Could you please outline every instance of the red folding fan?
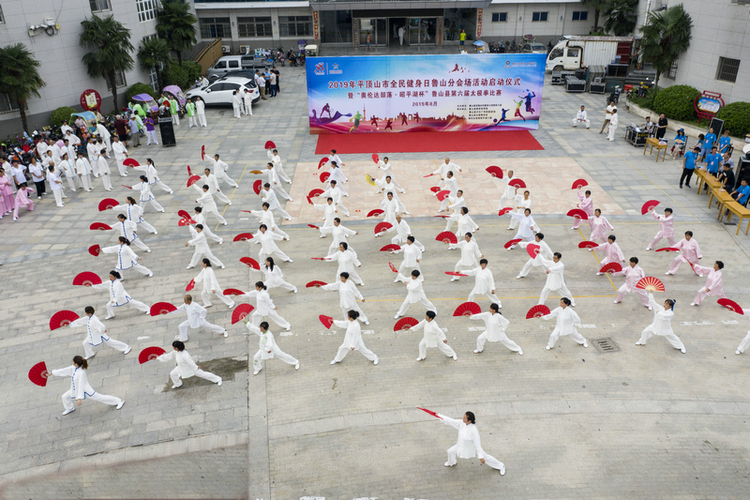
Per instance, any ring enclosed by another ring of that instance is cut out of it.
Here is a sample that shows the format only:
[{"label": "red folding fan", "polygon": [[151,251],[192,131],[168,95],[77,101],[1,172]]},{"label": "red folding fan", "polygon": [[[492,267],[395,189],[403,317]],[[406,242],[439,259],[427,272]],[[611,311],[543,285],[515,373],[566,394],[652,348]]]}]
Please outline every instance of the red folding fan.
[{"label": "red folding fan", "polygon": [[442,202],[443,201],[450,195],[450,191],[448,190],[442,190],[444,191],[439,191],[436,196],[438,200]]},{"label": "red folding fan", "polygon": [[445,243],[457,244],[458,240],[454,233],[447,231],[445,231],[440,233],[436,236],[435,240]]},{"label": "red folding fan", "polygon": [[379,216],[383,214],[384,212],[384,210],[380,209],[374,209],[369,212],[368,213],[366,217],[370,217]]},{"label": "red folding fan", "polygon": [[417,407],[417,409],[421,410],[436,418],[441,419],[443,419],[437,413],[427,409],[423,408]]},{"label": "red folding fan", "polygon": [[104,223],[99,222],[95,222],[90,225],[90,230],[99,230],[103,231],[112,229],[112,227]]},{"label": "red folding fan", "polygon": [[610,262],[600,268],[599,272],[604,273],[611,273],[618,272],[622,271],[622,266],[620,263],[616,262]]},{"label": "red folding fan", "polygon": [[527,187],[524,181],[518,178],[514,178],[508,182],[508,185],[515,188],[525,188]]},{"label": "red folding fan", "polygon": [[431,174],[425,175],[424,174],[423,178],[427,178],[435,175],[437,174],[432,173]]},{"label": "red folding fan", "polygon": [[259,195],[261,190],[262,184],[262,180],[258,179],[259,180],[254,181],[253,185],[253,189],[256,195]]},{"label": "red folding fan", "polygon": [[326,157],[325,157],[321,159],[318,165],[318,169],[319,169],[328,162],[328,158]]},{"label": "red folding fan", "polygon": [[102,200],[101,200],[98,206],[99,212],[111,209],[118,205],[119,205],[118,201],[114,199],[110,198],[106,198]]},{"label": "red folding fan", "polygon": [[143,364],[149,361],[156,359],[163,354],[165,354],[165,350],[157,346],[152,346],[144,349],[140,352],[138,359],[140,364]]},{"label": "red folding fan", "polygon": [[372,159],[375,164],[378,164],[379,160],[379,155],[377,153],[373,153],[372,155]]},{"label": "red folding fan", "polygon": [[151,316],[156,316],[162,314],[166,314],[176,310],[178,308],[170,303],[164,302],[158,302],[151,306],[150,313]]},{"label": "red folding fan", "polygon": [[392,244],[388,244],[379,249],[381,250],[379,251],[396,251],[400,249],[400,246],[398,245]]},{"label": "red folding fan", "polygon": [[190,167],[191,166],[187,165],[187,171],[189,176],[192,176],[192,172]]},{"label": "red folding fan", "polygon": [[327,182],[328,178],[330,177],[330,173],[328,172],[324,172],[320,174],[319,178],[321,183],[323,183]]},{"label": "red folding fan", "polygon": [[92,272],[82,272],[75,276],[72,284],[76,286],[90,286],[96,284],[101,284],[102,282],[98,275]]},{"label": "red folding fan", "polygon": [[450,218],[450,215],[435,215],[432,217],[437,218]]},{"label": "red folding fan", "polygon": [[330,329],[333,323],[333,318],[329,316],[321,315],[320,314],[319,319],[324,326],[328,329]]},{"label": "red folding fan", "polygon": [[185,291],[190,291],[194,289],[195,285],[195,278],[188,283],[188,284],[185,289]]},{"label": "red folding fan", "polygon": [[393,328],[394,332],[402,330],[408,330],[418,324],[420,322],[416,319],[411,317],[405,317],[398,320],[395,324]]},{"label": "red folding fan", "polygon": [[389,263],[389,267],[392,272],[397,273],[398,273],[398,269],[390,262]]},{"label": "red folding fan", "polygon": [[139,162],[133,158],[127,158],[122,162],[124,166],[133,167],[140,166]]},{"label": "red folding fan", "polygon": [[588,241],[583,241],[578,244],[578,248],[584,249],[587,248],[594,248],[599,246],[599,244],[593,241],[587,240]]},{"label": "red folding fan", "polygon": [[434,193],[438,193],[440,191],[440,187],[436,186],[434,186],[430,188],[430,191]]},{"label": "red folding fan", "polygon": [[500,167],[496,166],[491,166],[485,169],[492,177],[502,179],[504,175],[502,170]]},{"label": "red folding fan", "polygon": [[240,241],[247,241],[254,238],[253,234],[249,233],[241,233],[237,235],[233,238],[234,243],[235,242]]},{"label": "red folding fan", "polygon": [[311,257],[311,260],[317,260],[322,261],[327,259],[325,258]]},{"label": "red folding fan", "polygon": [[258,262],[252,258],[248,257],[242,257],[239,261],[256,270],[260,270],[260,267]]},{"label": "red folding fan", "polygon": [[551,313],[550,308],[545,305],[541,304],[532,307],[526,314],[526,319],[537,318]]},{"label": "red folding fan", "polygon": [[479,305],[475,302],[465,302],[457,307],[454,311],[453,316],[469,316],[481,313],[481,309]]},{"label": "red folding fan", "polygon": [[533,259],[535,259],[539,253],[540,249],[540,245],[536,244],[531,244],[527,245],[526,250],[529,256]]},{"label": "red folding fan", "polygon": [[316,189],[312,189],[308,194],[308,196],[309,198],[313,198],[323,194],[324,190],[317,188]]},{"label": "red folding fan", "polygon": [[655,252],[679,252],[680,250],[679,248],[673,247],[666,247],[662,248],[655,250]]},{"label": "red folding fan", "polygon": [[588,220],[588,215],[582,210],[578,208],[574,208],[567,212],[567,216],[572,217],[583,220]]},{"label": "red folding fan", "polygon": [[664,284],[658,279],[654,277],[647,276],[638,281],[636,288],[645,290],[652,293],[656,291],[660,292],[664,292],[665,290]]},{"label": "red folding fan", "polygon": [[741,306],[732,300],[727,298],[721,298],[716,302],[720,305],[728,309],[741,315],[744,315],[744,312]]},{"label": "red folding fan", "polygon": [[178,216],[179,216],[182,218],[189,218],[191,217],[189,213],[187,211],[183,210],[179,210],[178,212]]},{"label": "red folding fan", "polygon": [[226,296],[230,295],[235,296],[244,295],[244,292],[238,289],[228,288],[230,289],[225,289],[222,294]]},{"label": "red folding fan", "polygon": [[36,385],[43,387],[45,387],[47,383],[47,379],[51,376],[51,373],[47,370],[46,363],[43,361],[36,364],[29,370],[28,375],[29,380]]},{"label": "red folding fan", "polygon": [[306,288],[319,287],[326,285],[327,283],[323,281],[318,280],[314,280],[312,281],[311,281],[306,284]]},{"label": "red folding fan", "polygon": [[126,185],[122,185],[120,186],[131,190],[134,188],[131,186]]},{"label": "red folding fan", "polygon": [[504,244],[504,248],[508,249],[513,246],[522,241],[521,237],[516,239],[512,239],[507,242]]},{"label": "red folding fan", "polygon": [[79,318],[79,315],[72,311],[68,310],[62,310],[57,312],[51,317],[49,325],[51,330],[55,330],[68,325]]},{"label": "red folding fan", "polygon": [[205,159],[205,145],[202,145],[201,148],[201,153],[200,151],[201,156],[201,160],[204,161]]},{"label": "red folding fan", "polygon": [[101,246],[97,244],[90,247],[89,247],[88,251],[92,256],[96,256],[98,257],[101,252]]},{"label": "red folding fan", "polygon": [[456,277],[465,277],[469,275],[465,274],[464,274],[456,272],[452,272],[448,271],[449,272],[445,272],[445,274]]},{"label": "red folding fan", "polygon": [[180,227],[184,227],[192,224],[196,224],[196,221],[188,217],[189,218],[183,218],[178,221],[178,226]]},{"label": "red folding fan", "polygon": [[500,209],[498,213],[498,216],[502,216],[510,212],[512,212],[513,208],[511,207],[505,207],[507,208]]},{"label": "red folding fan", "polygon": [[270,141],[266,141],[264,148],[265,149],[276,149],[276,146],[274,142],[269,140]]},{"label": "red folding fan", "polygon": [[375,226],[374,231],[375,234],[379,234],[384,232],[392,228],[393,227],[391,223],[387,222],[380,222]]},{"label": "red folding fan", "polygon": [[657,200],[649,200],[643,204],[641,209],[642,215],[644,215],[661,203]]},{"label": "red folding fan", "polygon": [[246,316],[251,313],[255,309],[252,305],[245,303],[236,306],[233,311],[231,319],[231,323],[235,324],[240,321],[245,319]]},{"label": "red folding fan", "polygon": [[571,189],[576,190],[580,189],[583,187],[588,186],[588,182],[584,179],[577,179],[572,185]]},{"label": "red folding fan", "polygon": [[187,187],[189,187],[196,183],[201,177],[197,175],[194,175],[190,176],[187,182]]}]

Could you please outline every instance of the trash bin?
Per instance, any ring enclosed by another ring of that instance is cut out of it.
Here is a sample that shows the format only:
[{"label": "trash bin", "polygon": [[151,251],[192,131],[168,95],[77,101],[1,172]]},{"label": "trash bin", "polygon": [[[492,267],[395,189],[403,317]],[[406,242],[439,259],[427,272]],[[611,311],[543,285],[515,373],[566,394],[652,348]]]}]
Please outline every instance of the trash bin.
[{"label": "trash bin", "polygon": [[163,147],[172,147],[176,146],[176,141],[172,119],[171,117],[159,117],[159,126],[161,135],[162,143]]}]

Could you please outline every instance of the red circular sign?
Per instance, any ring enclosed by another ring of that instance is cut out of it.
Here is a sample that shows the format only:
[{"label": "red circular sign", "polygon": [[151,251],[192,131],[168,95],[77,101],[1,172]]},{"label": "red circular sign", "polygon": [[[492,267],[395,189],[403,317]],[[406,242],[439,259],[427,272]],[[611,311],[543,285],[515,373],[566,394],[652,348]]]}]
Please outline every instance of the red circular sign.
[{"label": "red circular sign", "polygon": [[80,104],[84,110],[100,109],[102,101],[100,94],[96,90],[92,89],[87,89],[81,94],[80,99]]}]

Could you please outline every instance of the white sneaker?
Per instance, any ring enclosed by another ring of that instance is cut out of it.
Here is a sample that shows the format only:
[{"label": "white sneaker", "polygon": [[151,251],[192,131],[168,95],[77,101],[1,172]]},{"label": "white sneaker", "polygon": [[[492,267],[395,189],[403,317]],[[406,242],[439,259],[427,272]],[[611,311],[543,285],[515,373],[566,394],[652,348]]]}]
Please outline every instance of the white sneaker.
[{"label": "white sneaker", "polygon": [[503,465],[499,471],[500,475],[503,476],[505,475],[506,469],[504,465]]},{"label": "white sneaker", "polygon": [[130,351],[131,353],[132,347],[128,346],[128,347],[123,353],[123,355],[127,355]]},{"label": "white sneaker", "polygon": [[673,273],[667,272],[665,272],[665,275],[670,275]]},{"label": "white sneaker", "polygon": [[619,301],[615,300],[614,299],[613,303],[616,304],[621,303]]},{"label": "white sneaker", "polygon": [[416,361],[419,362],[424,360],[425,358],[418,357],[417,359],[416,357]]},{"label": "white sneaker", "polygon": [[523,279],[523,276],[519,275],[517,277],[516,275],[516,279]]},{"label": "white sneaker", "polygon": [[455,465],[456,464],[450,464],[449,462],[445,462],[444,465],[446,467],[451,467]]},{"label": "white sneaker", "polygon": [[66,410],[61,414],[64,416],[69,414],[75,411],[75,408],[71,408],[71,409]]},{"label": "white sneaker", "polygon": [[182,384],[178,385],[174,385],[173,384],[172,389],[174,389],[178,388],[182,386]]},{"label": "white sneaker", "polygon": [[116,409],[119,410],[124,406],[125,402],[125,400],[121,400],[121,402],[120,403],[116,405]]},{"label": "white sneaker", "polygon": [[684,348],[680,349],[681,353],[685,354],[686,353],[686,349],[683,347]]},{"label": "white sneaker", "polygon": [[295,370],[299,370],[300,364],[298,361],[295,365]]},{"label": "white sneaker", "polygon": [[115,317],[115,315],[113,315],[105,317],[105,320],[107,320],[111,319]]},{"label": "white sneaker", "polygon": [[648,251],[652,250],[650,249],[652,248],[647,246],[645,250]]},{"label": "white sneaker", "polygon": [[693,303],[690,304],[690,306],[696,306],[697,304],[693,302]]},{"label": "white sneaker", "polygon": [[378,365],[379,361],[379,358],[376,358],[373,362],[374,365]]},{"label": "white sneaker", "polygon": [[85,357],[85,358],[83,359],[88,360],[96,356],[96,353],[95,353],[90,356]]},{"label": "white sneaker", "polygon": [[551,350],[552,348],[548,346],[546,346],[545,349],[547,350]]},{"label": "white sneaker", "polygon": [[224,338],[228,338],[228,331],[226,330],[224,330],[223,334]]},{"label": "white sneaker", "polygon": [[523,355],[523,351],[521,349],[520,351],[519,349],[518,354],[522,356]]},{"label": "white sneaker", "polygon": [[453,360],[456,361],[457,361],[457,356],[455,353],[452,357]]},{"label": "white sneaker", "polygon": [[741,353],[741,351],[737,350],[735,352],[736,355],[740,355]]},{"label": "white sneaker", "polygon": [[334,360],[329,363],[332,365],[339,363],[339,361],[338,361],[334,359]]},{"label": "white sneaker", "polygon": [[587,348],[588,346],[587,342],[584,342],[583,345],[584,348]]},{"label": "white sneaker", "polygon": [[223,382],[223,379],[220,379],[217,383],[218,386],[221,386]]}]

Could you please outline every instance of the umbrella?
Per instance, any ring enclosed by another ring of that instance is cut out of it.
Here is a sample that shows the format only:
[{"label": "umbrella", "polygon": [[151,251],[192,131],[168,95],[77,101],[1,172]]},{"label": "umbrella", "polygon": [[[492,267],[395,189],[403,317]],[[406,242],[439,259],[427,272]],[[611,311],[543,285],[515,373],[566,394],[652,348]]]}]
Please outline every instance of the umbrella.
[{"label": "umbrella", "polygon": [[473,43],[474,46],[478,46],[481,47],[485,46],[485,42],[478,40]]}]

